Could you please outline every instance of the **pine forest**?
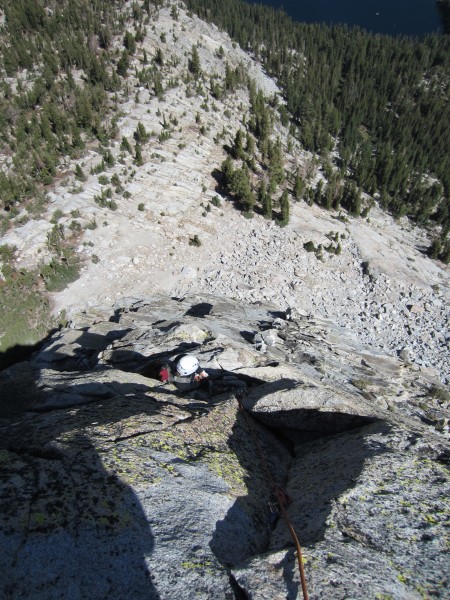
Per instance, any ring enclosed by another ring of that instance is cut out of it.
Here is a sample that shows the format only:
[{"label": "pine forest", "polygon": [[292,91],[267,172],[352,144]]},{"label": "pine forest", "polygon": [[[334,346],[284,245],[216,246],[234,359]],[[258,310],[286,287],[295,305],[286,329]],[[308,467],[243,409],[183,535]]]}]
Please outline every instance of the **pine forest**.
[{"label": "pine forest", "polygon": [[[334,163],[344,184],[333,195],[331,206],[347,205],[356,213],[352,198],[356,188],[375,196],[383,207],[399,217],[406,215],[422,225],[440,225],[444,243],[450,226],[450,102],[450,38],[446,35],[429,35],[422,40],[369,34],[360,29],[295,23],[284,12],[235,0],[188,0],[186,4],[202,18],[213,21],[262,62],[268,73],[276,79],[285,93],[286,103],[278,107],[283,120],[307,149],[320,154],[324,163]],[[4,164],[0,173],[1,207],[10,212],[21,200],[33,197],[39,204],[39,184],[49,184],[55,176],[60,157],[82,152],[89,136],[105,143],[114,133],[114,121],[105,120],[105,115],[114,113],[114,92],[124,85],[130,56],[144,33],[143,20],[161,3],[156,1],[133,2],[137,34],[126,33],[126,23],[119,10],[121,3],[101,1],[46,2],[33,0],[2,1],[4,24],[1,39],[1,72],[9,78],[24,70],[41,72],[31,84],[25,86],[19,77],[15,87],[3,81],[0,111],[0,139],[4,150],[12,156],[13,172]],[[112,36],[124,35],[123,49],[118,57],[111,47]],[[329,205],[324,189],[323,197],[316,193],[316,200]],[[262,120],[255,101],[255,121]],[[76,80],[74,73],[82,74],[82,84]]]}]

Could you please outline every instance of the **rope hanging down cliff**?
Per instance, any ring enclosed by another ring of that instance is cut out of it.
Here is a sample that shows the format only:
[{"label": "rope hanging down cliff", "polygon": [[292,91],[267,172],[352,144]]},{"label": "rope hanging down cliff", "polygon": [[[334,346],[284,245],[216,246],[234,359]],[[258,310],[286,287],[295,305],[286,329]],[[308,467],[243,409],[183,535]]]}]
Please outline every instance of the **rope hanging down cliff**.
[{"label": "rope hanging down cliff", "polygon": [[254,427],[246,410],[242,403],[245,396],[245,389],[241,388],[235,392],[235,396],[240,408],[244,415],[251,435],[259,456],[259,459],[269,482],[272,488],[272,491],[277,500],[280,514],[282,515],[289,530],[295,545],[297,553],[297,558],[303,595],[304,600],[309,600],[303,563],[301,548],[298,538],[290,520],[286,508],[289,502],[289,498],[282,486],[276,483],[273,477],[255,431]]}]

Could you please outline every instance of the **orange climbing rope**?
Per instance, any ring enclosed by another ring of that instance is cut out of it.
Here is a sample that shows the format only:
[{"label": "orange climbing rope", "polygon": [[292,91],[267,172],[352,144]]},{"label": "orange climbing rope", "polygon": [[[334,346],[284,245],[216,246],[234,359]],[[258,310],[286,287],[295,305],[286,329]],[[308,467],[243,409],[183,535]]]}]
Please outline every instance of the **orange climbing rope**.
[{"label": "orange climbing rope", "polygon": [[241,389],[235,392],[235,397],[238,402],[240,409],[244,415],[259,456],[260,461],[266,474],[272,488],[273,493],[277,499],[280,512],[284,519],[292,537],[296,548],[301,583],[304,600],[309,600],[303,563],[301,547],[298,538],[290,520],[286,508],[290,504],[291,500],[281,485],[277,484],[274,480],[265,456],[262,449],[249,415],[242,403],[245,393],[245,389]]}]

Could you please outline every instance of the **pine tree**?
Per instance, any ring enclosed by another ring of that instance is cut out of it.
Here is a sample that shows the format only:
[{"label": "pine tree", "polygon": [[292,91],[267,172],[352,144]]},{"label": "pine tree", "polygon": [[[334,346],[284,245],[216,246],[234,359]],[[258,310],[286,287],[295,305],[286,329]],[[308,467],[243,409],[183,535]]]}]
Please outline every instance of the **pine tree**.
[{"label": "pine tree", "polygon": [[117,65],[116,70],[118,75],[125,78],[127,75],[128,70],[129,66],[129,54],[127,50],[125,49],[122,53],[121,57],[118,62]]},{"label": "pine tree", "polygon": [[123,45],[130,55],[133,55],[136,51],[136,43],[135,38],[131,32],[127,31],[124,36]]},{"label": "pine tree", "polygon": [[188,67],[189,71],[193,74],[196,79],[201,75],[201,65],[197,47],[193,44],[191,51],[191,56],[188,62]]},{"label": "pine tree", "polygon": [[164,62],[163,53],[161,49],[161,48],[158,47],[154,58],[154,62],[159,66],[163,66]]},{"label": "pine tree", "polygon": [[231,68],[228,63],[229,62],[226,62],[225,67],[225,90],[229,92],[230,91],[232,91],[236,88],[237,84],[236,74],[235,73]]},{"label": "pine tree", "polygon": [[288,194],[287,190],[284,190],[281,197],[280,202],[281,214],[281,218],[279,222],[280,225],[283,226],[287,225],[289,221],[290,215],[290,210]]},{"label": "pine tree", "polygon": [[258,190],[258,201],[262,208],[262,212],[264,217],[268,219],[272,219],[272,203],[270,194],[268,193],[266,184],[264,180],[262,180]]},{"label": "pine tree", "polygon": [[147,132],[143,123],[139,122],[133,136],[137,143],[143,144],[147,142],[150,136]]},{"label": "pine tree", "polygon": [[221,170],[224,180],[224,184],[226,188],[229,188],[231,184],[234,172],[233,163],[233,162],[230,156],[227,156],[227,157],[223,162],[221,166]]},{"label": "pine tree", "polygon": [[122,138],[120,149],[123,151],[129,152],[130,154],[132,153],[132,149],[130,144],[128,140],[124,135]]},{"label": "pine tree", "polygon": [[253,136],[248,132],[247,131],[246,138],[246,144],[245,151],[249,159],[251,159],[254,157],[256,148],[255,147],[255,142]]},{"label": "pine tree", "polygon": [[281,142],[279,137],[275,143],[276,144],[269,143],[269,174],[270,178],[276,182],[277,184],[281,184],[284,180],[285,176],[284,167],[284,161],[281,146]]},{"label": "pine tree", "polygon": [[244,164],[241,169],[236,170],[232,175],[230,189],[242,206],[244,210],[248,212],[252,211],[255,204],[255,197],[251,185],[248,167]]},{"label": "pine tree", "polygon": [[293,189],[293,193],[294,197],[296,200],[300,200],[302,198],[303,192],[305,188],[305,184],[299,174],[298,173],[295,177]]},{"label": "pine tree", "polygon": [[155,94],[158,98],[162,98],[163,94],[164,94],[164,90],[160,73],[159,72],[155,74],[153,88]]},{"label": "pine tree", "polygon": [[109,48],[110,44],[111,44],[112,38],[109,28],[105,27],[101,27],[99,32],[98,35],[99,43],[101,48],[105,49]]},{"label": "pine tree", "polygon": [[135,156],[134,163],[138,166],[142,166],[144,163],[142,155],[141,145],[138,143],[136,143],[135,150]]},{"label": "pine tree", "polygon": [[346,209],[352,216],[356,217],[360,216],[361,212],[361,195],[354,181],[346,182],[344,187],[344,191],[342,200],[342,204]]},{"label": "pine tree", "polygon": [[317,184],[316,188],[314,192],[314,202],[319,205],[322,205],[323,201],[323,181],[324,180],[320,179]]},{"label": "pine tree", "polygon": [[211,94],[215,99],[220,100],[222,97],[222,89],[220,85],[213,76],[210,79],[210,88]]},{"label": "pine tree", "polygon": [[240,129],[238,129],[235,136],[232,152],[234,157],[237,159],[243,159],[245,155],[243,144],[244,140],[244,132]]},{"label": "pine tree", "polygon": [[269,180],[269,185],[268,190],[270,195],[272,195],[276,192],[277,188],[277,183],[275,179],[271,178]]},{"label": "pine tree", "polygon": [[427,251],[428,256],[433,259],[437,259],[442,249],[442,243],[440,239],[436,238],[429,247]]},{"label": "pine tree", "polygon": [[86,181],[86,177],[82,170],[81,166],[77,163],[75,170],[75,175],[76,179],[83,182]]}]

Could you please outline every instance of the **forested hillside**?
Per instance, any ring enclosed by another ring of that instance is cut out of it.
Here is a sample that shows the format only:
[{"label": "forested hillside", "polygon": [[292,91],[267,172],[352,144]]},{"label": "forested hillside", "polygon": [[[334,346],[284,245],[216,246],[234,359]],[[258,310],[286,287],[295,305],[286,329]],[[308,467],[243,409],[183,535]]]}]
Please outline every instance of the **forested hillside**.
[{"label": "forested hillside", "polygon": [[[112,56],[110,45],[113,35],[118,34],[124,26],[118,10],[119,2],[100,1],[94,3],[81,0],[57,2],[46,2],[26,0],[12,1],[2,1],[3,25],[1,32],[1,70],[2,78],[0,104],[0,150],[10,158],[0,171],[1,207],[13,215],[22,200],[33,197],[36,211],[43,200],[41,184],[50,184],[53,180],[62,156],[74,157],[80,154],[89,140],[106,141],[111,133],[105,118],[111,102],[105,92],[117,90],[120,85],[118,76],[110,67]],[[3,228],[8,224],[3,219]]]},{"label": "forested hillside", "polygon": [[323,154],[325,162],[334,160],[333,150],[337,150],[338,156],[335,161],[342,177],[350,178],[359,187],[371,194],[379,194],[380,204],[397,216],[408,215],[420,224],[435,223],[442,225],[441,243],[445,241],[450,225],[450,39],[446,36],[430,35],[422,40],[369,34],[359,29],[295,23],[283,12],[234,0],[187,0],[188,6],[202,18],[214,21],[218,26],[226,29],[242,47],[252,51],[285,90],[288,111],[293,115],[293,130],[307,149]]},{"label": "forested hillside", "polygon": [[[188,0],[187,5],[205,19],[213,20],[232,35],[242,47],[251,50],[284,89],[289,113],[292,117],[291,130],[307,149],[321,154],[327,174],[337,165],[330,188],[319,189],[313,198],[324,206],[338,208],[341,204],[355,214],[359,188],[371,194],[378,194],[380,204],[397,216],[407,215],[423,225],[428,223],[442,225],[441,238],[435,245],[432,255],[448,260],[450,252],[445,243],[450,225],[450,41],[448,36],[431,35],[422,40],[369,34],[361,30],[295,23],[282,12],[236,0]],[[114,107],[114,92],[119,90],[126,77],[130,59],[144,35],[150,12],[160,5],[160,1],[133,2],[132,9],[136,34],[125,34],[127,24],[118,2],[76,0],[72,2],[17,1],[5,0],[0,4],[2,13],[1,50],[0,145],[5,159],[0,170],[1,207],[5,212],[2,221],[3,231],[23,200],[34,198],[30,210],[39,211],[44,201],[41,187],[53,182],[62,157],[76,157],[92,139],[105,146],[114,134],[115,121],[106,117]],[[112,41],[116,35],[124,35],[122,48],[113,47]],[[289,115],[284,106],[279,109],[284,122],[288,123]]]},{"label": "forested hillside", "polygon": [[[144,21],[148,22],[159,1],[134,2],[130,10],[122,13],[123,2],[104,0],[61,0],[0,0],[0,236],[13,227],[22,225],[46,213],[50,185],[66,176],[68,162],[81,158],[90,147],[104,156],[100,167],[113,164],[114,160],[108,147],[116,132],[117,106],[116,92],[123,88],[130,59],[136,48],[136,42],[144,38]],[[45,334],[53,323],[49,316],[48,298],[42,290],[53,291],[62,288],[78,276],[79,260],[73,249],[81,233],[81,224],[74,218],[69,231],[57,222],[60,215],[56,212],[52,219],[53,229],[47,236],[47,252],[37,270],[17,269],[14,263],[15,248],[0,245],[0,274],[1,350],[20,342],[32,343]],[[86,177],[78,163],[74,176],[80,184]],[[134,33],[126,33],[127,27],[132,28]]]},{"label": "forested hillside", "polygon": [[[232,0],[221,3],[189,0],[187,13],[179,3],[157,0],[124,2],[100,0],[0,0],[0,297],[0,353],[18,343],[33,343],[53,325],[47,292],[59,292],[87,270],[86,262],[101,263],[109,237],[109,221],[119,222],[126,209],[131,224],[159,229],[171,203],[172,216],[189,207],[185,194],[172,183],[161,193],[160,173],[183,184],[199,212],[191,232],[181,220],[177,226],[195,248],[201,247],[199,219],[205,224],[224,208],[236,207],[249,219],[262,214],[267,221],[253,220],[263,230],[274,221],[282,227],[297,221],[298,213],[314,203],[332,212],[325,217],[350,227],[348,216],[365,218],[376,200],[397,217],[406,215],[428,228],[435,239],[428,254],[449,263],[449,79],[448,38],[432,36],[422,41],[368,35],[362,31],[295,24],[282,13]],[[345,238],[329,228],[323,240],[302,239],[301,247],[322,261],[324,249],[333,258],[345,253]],[[250,54],[245,54],[225,33],[194,17],[194,8],[203,19],[214,20],[234,36]],[[285,90],[286,104],[276,83],[264,75],[252,52]],[[146,181],[141,197],[134,178]],[[421,229],[420,250],[430,244]],[[166,171],[169,160],[180,168]],[[172,220],[165,233],[175,234]],[[173,256],[176,243],[166,250]],[[287,245],[288,227],[282,242]]]}]

